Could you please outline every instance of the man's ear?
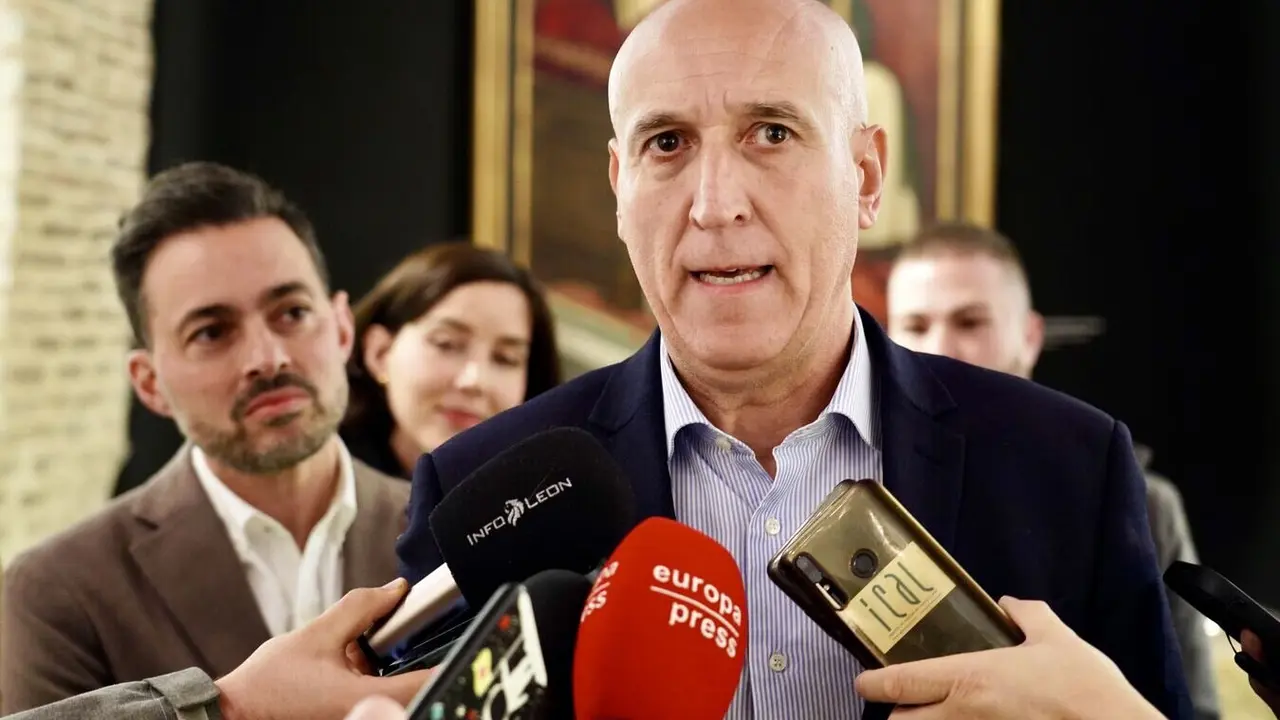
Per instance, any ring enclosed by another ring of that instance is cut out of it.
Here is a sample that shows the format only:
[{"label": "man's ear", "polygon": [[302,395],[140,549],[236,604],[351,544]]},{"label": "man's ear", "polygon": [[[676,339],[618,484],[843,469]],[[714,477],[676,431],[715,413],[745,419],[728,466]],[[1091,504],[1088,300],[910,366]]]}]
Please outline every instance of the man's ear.
[{"label": "man's ear", "polygon": [[387,356],[394,342],[394,336],[387,328],[381,325],[376,324],[369,327],[362,339],[362,360],[369,374],[378,384],[383,385],[387,384]]},{"label": "man's ear", "polygon": [[354,343],[354,316],[349,304],[348,294],[344,291],[336,291],[333,296],[331,303],[333,308],[338,334],[339,343],[344,363],[350,358]]},{"label": "man's ear", "polygon": [[1023,359],[1028,377],[1031,375],[1032,371],[1037,363],[1044,344],[1045,324],[1043,316],[1035,310],[1028,310],[1024,339]]},{"label": "man's ear", "polygon": [[130,382],[141,403],[151,411],[164,417],[172,417],[171,409],[166,399],[160,391],[158,379],[150,352],[145,349],[135,349],[128,354],[126,365]]},{"label": "man's ear", "polygon": [[883,195],[885,175],[888,163],[887,150],[887,138],[884,129],[876,124],[862,128],[858,131],[863,137],[855,139],[855,147],[862,146],[861,158],[857,161],[861,176],[859,191],[859,227],[864,230],[874,226]]},{"label": "man's ear", "polygon": [[618,142],[616,138],[612,138],[608,142],[609,163],[608,168],[609,180],[611,188],[616,198],[618,187],[618,180],[620,169],[620,163]]},{"label": "man's ear", "polygon": [[608,142],[609,161],[608,170],[610,186],[615,196],[615,206],[619,208],[616,212],[616,234],[620,239],[622,236],[622,221],[620,211],[620,206],[617,199],[618,187],[618,181],[620,169],[620,159],[618,153],[618,142],[615,137]]}]

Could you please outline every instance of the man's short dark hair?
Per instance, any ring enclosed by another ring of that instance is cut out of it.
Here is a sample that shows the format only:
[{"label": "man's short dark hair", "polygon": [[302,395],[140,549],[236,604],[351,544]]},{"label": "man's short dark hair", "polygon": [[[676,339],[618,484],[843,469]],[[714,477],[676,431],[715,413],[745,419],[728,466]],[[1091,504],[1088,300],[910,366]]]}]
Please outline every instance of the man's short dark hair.
[{"label": "man's short dark hair", "polygon": [[968,255],[985,255],[1008,265],[1018,280],[1026,287],[1029,297],[1030,289],[1025,266],[1016,248],[1009,238],[996,230],[967,222],[950,221],[936,223],[922,230],[901,246],[895,258],[895,263],[949,253]]},{"label": "man's short dark hair", "polygon": [[204,227],[220,227],[267,217],[279,218],[296,234],[311,255],[321,281],[327,290],[329,282],[327,267],[310,221],[302,210],[291,202],[280,192],[255,175],[212,162],[190,162],[159,173],[148,184],[140,201],[120,220],[119,233],[110,253],[117,293],[124,307],[137,347],[148,346],[145,299],[141,290],[145,269],[156,248],[167,238]]}]

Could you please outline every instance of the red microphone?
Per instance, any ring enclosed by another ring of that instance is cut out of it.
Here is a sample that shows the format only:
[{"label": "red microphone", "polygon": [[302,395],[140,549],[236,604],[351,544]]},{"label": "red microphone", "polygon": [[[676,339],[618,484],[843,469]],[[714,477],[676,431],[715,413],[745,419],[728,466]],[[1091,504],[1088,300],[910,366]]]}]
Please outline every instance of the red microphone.
[{"label": "red microphone", "polygon": [[688,720],[721,720],[729,708],[740,680],[747,649],[747,622],[744,587],[739,568],[729,552],[705,534],[666,518],[650,518],[641,523],[624,539],[602,569],[585,603],[574,656],[573,689],[577,720],[651,720],[664,717]]}]

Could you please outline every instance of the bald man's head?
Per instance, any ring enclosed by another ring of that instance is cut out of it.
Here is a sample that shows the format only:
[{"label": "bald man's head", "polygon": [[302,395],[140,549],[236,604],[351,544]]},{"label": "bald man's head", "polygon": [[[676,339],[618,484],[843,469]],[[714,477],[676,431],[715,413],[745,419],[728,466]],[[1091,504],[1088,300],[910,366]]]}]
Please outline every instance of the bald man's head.
[{"label": "bald man's head", "polygon": [[850,284],[859,230],[873,225],[880,203],[885,155],[884,131],[867,125],[860,50],[848,24],[816,0],[671,0],[633,29],[617,56],[610,76],[609,97],[615,136],[610,143],[610,178],[618,203],[618,234],[626,244],[642,288],[662,330],[673,360],[692,361],[730,372],[770,365],[784,372],[809,362],[805,353],[843,351],[853,319]]},{"label": "bald man's head", "polygon": [[640,22],[628,36],[616,56],[609,76],[608,99],[615,137],[619,136],[618,109],[630,80],[628,75],[635,63],[646,63],[646,58],[686,43],[711,43],[727,52],[766,51],[770,48],[793,43],[810,44],[825,50],[825,58],[816,58],[823,67],[818,71],[831,73],[829,87],[844,118],[854,128],[867,122],[867,105],[861,52],[855,36],[848,24],[826,4],[817,0],[668,0]]}]

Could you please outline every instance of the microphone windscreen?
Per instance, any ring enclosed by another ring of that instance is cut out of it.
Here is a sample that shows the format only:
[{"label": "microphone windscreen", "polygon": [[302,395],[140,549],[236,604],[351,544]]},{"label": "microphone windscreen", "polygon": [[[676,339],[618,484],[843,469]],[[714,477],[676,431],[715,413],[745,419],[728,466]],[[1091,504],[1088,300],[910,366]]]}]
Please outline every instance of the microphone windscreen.
[{"label": "microphone windscreen", "polygon": [[430,525],[443,559],[467,602],[479,607],[505,582],[521,582],[545,569],[562,569],[584,574],[598,566],[633,526],[635,514],[632,490],[622,470],[593,436],[578,428],[556,428],[533,435],[487,461],[444,497],[430,515]]},{"label": "microphone windscreen", "polygon": [[571,720],[575,717],[572,688],[574,656],[579,623],[586,599],[593,585],[583,574],[553,568],[539,573],[523,583],[533,606],[537,633],[546,670],[547,690],[544,709],[538,717]]},{"label": "microphone windscreen", "polygon": [[573,687],[577,717],[586,720],[634,720],[677,717],[683,720],[721,720],[729,708],[740,681],[747,648],[747,622],[744,587],[739,568],[729,552],[707,535],[674,521],[655,517],[642,522],[624,539],[600,573],[583,610],[574,661]]}]

